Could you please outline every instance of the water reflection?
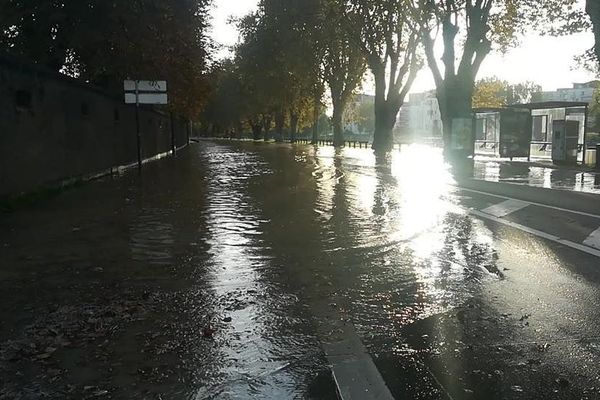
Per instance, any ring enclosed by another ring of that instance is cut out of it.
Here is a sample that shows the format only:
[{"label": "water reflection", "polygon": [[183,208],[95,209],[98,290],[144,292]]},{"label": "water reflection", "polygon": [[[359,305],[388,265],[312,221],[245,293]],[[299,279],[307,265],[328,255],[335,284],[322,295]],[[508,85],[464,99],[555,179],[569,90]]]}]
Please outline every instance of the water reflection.
[{"label": "water reflection", "polygon": [[[417,145],[407,147],[384,158],[376,158],[370,151],[353,149],[334,150],[330,149],[317,150],[313,175],[317,192],[316,212],[323,224],[321,232],[324,251],[330,254],[333,268],[338,274],[338,285],[346,287],[343,294],[357,328],[369,343],[378,351],[390,351],[390,338],[397,338],[394,347],[397,351],[405,351],[400,333],[402,327],[414,321],[449,309],[462,303],[478,289],[481,280],[498,278],[495,253],[492,244],[491,233],[481,224],[473,221],[466,215],[461,207],[450,169],[445,163],[441,152]],[[429,161],[424,167],[423,160]]]},{"label": "water reflection", "polygon": [[523,163],[513,163],[485,161],[475,161],[474,178],[495,182],[503,182],[528,185],[539,187],[578,191],[594,193],[600,193],[600,179],[598,174],[565,169],[558,169],[540,166],[533,166]]},{"label": "water reflection", "polygon": [[[128,374],[133,365],[148,363],[161,373],[173,370],[161,393],[172,398],[301,398],[316,374],[326,369],[315,328],[331,310],[354,323],[363,340],[375,354],[407,351],[401,330],[416,320],[451,309],[479,291],[485,279],[500,279],[492,235],[483,225],[464,214],[448,167],[439,152],[422,146],[408,146],[384,159],[377,159],[370,150],[245,143],[216,144],[207,142],[184,151],[175,159],[149,165],[144,171],[145,184],[137,184],[137,173],[116,181],[86,185],[67,196],[82,193],[89,199],[57,202],[56,208],[62,210],[65,203],[79,205],[61,213],[40,211],[46,219],[27,217],[19,223],[32,229],[5,232],[2,242],[11,244],[3,252],[5,263],[46,273],[5,285],[4,302],[17,311],[33,292],[40,303],[57,304],[56,293],[73,295],[62,299],[67,305],[99,301],[89,282],[114,282],[106,290],[129,299],[132,295],[123,291],[139,285],[135,298],[161,310],[139,325],[143,335],[125,338],[116,352],[126,357],[116,377]],[[153,384],[140,377],[136,388],[113,381],[138,397],[148,396]],[[557,184],[551,170],[530,171],[534,178],[552,184]],[[89,270],[78,282],[69,270],[59,275],[53,271],[64,270],[67,264],[74,270]],[[203,334],[206,327],[216,329],[213,337]],[[79,293],[72,290],[74,283],[81,284]],[[35,253],[36,259],[21,258]]]},{"label": "water reflection", "polygon": [[263,227],[272,222],[260,218],[261,211],[249,195],[249,187],[253,179],[270,173],[269,168],[257,154],[237,151],[221,147],[214,147],[205,153],[208,169],[205,217],[210,258],[209,282],[223,313],[214,317],[213,322],[224,331],[220,334],[225,337],[228,345],[220,347],[220,375],[209,384],[197,392],[195,398],[202,399],[209,397],[228,398],[292,398],[305,389],[305,376],[289,363],[301,351],[304,345],[301,330],[294,332],[294,319],[288,313],[297,301],[294,296],[280,291],[269,270],[277,267],[272,265],[268,246],[263,241]]},{"label": "water reflection", "polygon": [[164,210],[153,208],[142,209],[130,226],[130,247],[133,261],[146,262],[156,265],[168,265],[173,262],[171,252],[174,241],[172,224],[166,221]]}]

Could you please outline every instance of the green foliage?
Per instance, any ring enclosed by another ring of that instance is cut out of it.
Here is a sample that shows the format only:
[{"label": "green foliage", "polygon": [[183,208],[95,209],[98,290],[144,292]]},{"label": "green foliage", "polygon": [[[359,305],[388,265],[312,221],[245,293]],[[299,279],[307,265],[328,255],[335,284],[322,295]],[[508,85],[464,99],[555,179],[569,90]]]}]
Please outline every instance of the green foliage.
[{"label": "green foliage", "polygon": [[318,44],[322,59],[322,73],[331,90],[332,99],[335,107],[337,102],[345,105],[351,96],[355,89],[359,86],[366,69],[366,62],[361,48],[344,27],[344,16],[338,4],[333,0],[322,0],[318,34],[320,39]]},{"label": "green foliage", "polygon": [[592,58],[595,62],[589,63],[594,66],[590,68],[596,72],[596,74],[600,76],[599,68],[600,62],[600,3],[596,0],[587,0],[586,7],[586,11],[590,18],[594,33],[595,37],[595,47],[588,52],[587,55],[588,60]]},{"label": "green foliage", "polygon": [[473,108],[481,108],[486,107],[497,108],[505,106],[507,103],[507,99],[506,90],[508,83],[497,78],[489,78],[478,81],[475,85],[475,90],[473,96]]},{"label": "green foliage", "polygon": [[411,10],[412,0],[337,0],[344,11],[345,27],[353,41],[359,46],[362,51],[375,82],[375,126],[373,147],[376,152],[389,151],[393,145],[393,130],[398,112],[422,65],[419,53],[419,33]]},{"label": "green foliage", "polygon": [[237,128],[239,123],[244,119],[245,108],[247,104],[253,104],[246,101],[242,80],[236,65],[230,60],[224,60],[212,66],[212,70],[209,74],[212,90],[202,114],[202,120],[209,126],[205,126],[206,130],[222,133],[228,132]]},{"label": "green foliage", "polygon": [[496,77],[482,79],[476,82],[472,102],[474,108],[498,108],[514,104],[528,103],[535,100],[535,95],[543,90],[540,86],[532,82],[525,82],[511,85],[507,82]]},{"label": "green foliage", "polygon": [[110,0],[3,0],[0,16],[0,50],[116,92],[122,92],[122,79],[164,79],[168,81],[172,109],[189,116],[197,114],[202,106],[207,88],[203,75],[206,69],[209,45],[205,35],[207,24],[206,16],[209,0]]},{"label": "green foliage", "polygon": [[[578,0],[478,0],[414,0],[413,11],[420,26],[427,60],[436,84],[438,101],[444,128],[444,145],[449,146],[451,142],[452,122],[454,118],[467,116],[471,109],[477,75],[484,60],[493,49],[504,51],[517,44],[520,36],[530,29],[556,34],[578,28],[585,25],[585,20],[577,6]],[[436,54],[436,42],[439,36],[443,43],[444,52],[441,61]],[[480,102],[497,104],[495,100],[488,98]]]},{"label": "green foliage", "polygon": [[312,113],[315,101],[320,101],[323,90],[320,78],[318,55],[315,51],[316,45],[315,27],[317,22],[315,11],[319,3],[315,0],[308,1],[290,0],[262,0],[256,13],[251,14],[241,20],[239,25],[243,40],[236,50],[236,59],[244,85],[250,101],[254,103],[251,114],[257,115],[265,113],[283,115],[287,115],[292,119],[298,119],[300,127],[312,122]]},{"label": "green foliage", "polygon": [[[382,90],[392,97],[396,97],[401,91],[405,94],[409,90],[415,75],[421,66],[421,61],[417,51],[418,45],[418,32],[414,29],[409,0],[339,0],[340,7],[344,7],[345,21],[345,28],[354,42],[360,47],[371,71],[375,76],[375,83]],[[390,81],[377,82],[383,72],[384,80],[386,75]]]},{"label": "green foliage", "polygon": [[355,103],[353,107],[349,109],[347,114],[347,118],[349,122],[355,122],[357,126],[359,131],[363,133],[370,133],[374,132],[375,126],[375,119],[374,106],[373,102],[361,101],[362,102]]},{"label": "green foliage", "polygon": [[542,87],[534,82],[526,81],[526,82],[510,85],[508,85],[506,89],[507,93],[506,102],[507,105],[517,104],[521,104],[531,102],[541,101],[540,96],[541,90],[542,92]]},{"label": "green foliage", "polygon": [[318,38],[318,49],[320,54],[323,79],[329,86],[333,107],[334,145],[343,144],[342,120],[347,104],[354,92],[359,86],[366,70],[366,60],[361,48],[351,35],[344,25],[345,20],[343,10],[335,0],[321,0],[321,6],[320,19],[317,32]]},{"label": "green foliage", "polygon": [[590,104],[589,109],[589,116],[593,123],[593,130],[600,133],[600,88],[597,88],[594,92],[593,98]]}]

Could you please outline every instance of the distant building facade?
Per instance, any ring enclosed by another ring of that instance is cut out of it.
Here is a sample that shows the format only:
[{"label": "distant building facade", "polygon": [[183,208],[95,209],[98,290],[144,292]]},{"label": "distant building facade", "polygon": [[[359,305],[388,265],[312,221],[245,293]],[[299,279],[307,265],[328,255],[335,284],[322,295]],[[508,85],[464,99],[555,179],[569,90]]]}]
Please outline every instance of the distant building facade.
[{"label": "distant building facade", "polygon": [[583,102],[591,103],[592,102],[595,90],[600,86],[600,81],[596,80],[584,83],[574,83],[572,88],[560,88],[555,91],[545,91],[540,93],[541,101],[560,101]]},{"label": "distant building facade", "polygon": [[[442,137],[442,121],[435,90],[410,94],[398,113],[394,130],[396,140],[400,142],[410,142],[423,140],[438,139]],[[344,128],[347,134],[362,135],[373,135],[374,109],[374,96],[366,94],[358,94],[348,106],[344,118]],[[369,117],[373,117],[370,121]]]},{"label": "distant building facade", "polygon": [[[551,142],[553,133],[553,121],[558,120],[577,120],[580,124],[580,134],[579,143],[584,143],[584,133],[585,107],[548,110],[536,110],[532,111],[533,121],[533,127],[532,142]],[[600,81],[595,80],[590,82],[580,83],[574,83],[572,88],[560,88],[555,91],[549,91],[541,92],[538,97],[542,101],[558,101],[592,103],[595,91],[600,87]],[[593,128],[596,124],[595,118],[588,116],[587,125],[589,130]]]},{"label": "distant building facade", "polygon": [[407,100],[400,109],[396,119],[396,123],[394,129],[394,134],[396,142],[407,142],[412,141],[412,136],[410,126],[410,104]]},{"label": "distant building facade", "polygon": [[407,113],[408,125],[411,136],[415,139],[421,138],[442,137],[442,123],[441,116],[435,90],[410,94],[408,104],[402,112]]}]

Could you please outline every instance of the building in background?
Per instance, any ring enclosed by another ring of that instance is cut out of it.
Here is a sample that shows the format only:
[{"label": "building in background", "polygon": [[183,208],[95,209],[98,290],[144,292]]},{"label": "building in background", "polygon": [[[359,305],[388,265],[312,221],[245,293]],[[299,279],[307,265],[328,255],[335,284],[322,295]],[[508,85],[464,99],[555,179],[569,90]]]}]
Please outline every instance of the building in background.
[{"label": "building in background", "polygon": [[[553,132],[553,122],[556,120],[574,120],[579,122],[579,143],[583,145],[584,141],[585,129],[584,125],[585,117],[585,107],[575,107],[563,109],[541,109],[532,111],[533,122],[532,133],[532,143],[541,143],[540,150],[549,153],[550,148],[542,144],[551,143]],[[580,83],[573,83],[573,88],[560,88],[555,91],[545,91],[540,93],[538,97],[542,102],[577,102],[591,104],[594,98],[595,91],[600,87],[600,81],[596,80],[590,82]],[[592,132],[597,125],[595,115],[589,114],[586,123],[588,132]]]},{"label": "building in background", "polygon": [[441,117],[435,90],[431,90],[426,92],[410,94],[408,103],[401,112],[407,113],[408,129],[412,137],[413,141],[426,141],[432,138],[439,139],[442,135],[442,124]]},{"label": "building in background", "polygon": [[414,141],[413,136],[410,129],[410,104],[407,99],[400,109],[396,119],[396,123],[394,127],[394,134],[395,142],[400,143],[410,143]]},{"label": "building in background", "polygon": [[584,83],[574,83],[572,88],[560,88],[555,91],[545,91],[540,93],[541,101],[559,101],[582,102],[592,103],[595,90],[600,86],[600,81],[596,80]]}]

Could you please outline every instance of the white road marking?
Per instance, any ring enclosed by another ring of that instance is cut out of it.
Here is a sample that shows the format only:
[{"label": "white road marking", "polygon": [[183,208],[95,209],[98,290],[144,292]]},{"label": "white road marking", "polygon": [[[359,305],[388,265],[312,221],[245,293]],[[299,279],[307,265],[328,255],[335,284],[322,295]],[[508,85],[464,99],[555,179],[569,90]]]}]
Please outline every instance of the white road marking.
[{"label": "white road marking", "polygon": [[473,215],[499,223],[543,238],[581,251],[600,258],[600,250],[565,239],[563,239],[557,236],[513,222],[490,215],[480,211],[471,209],[468,212]]},{"label": "white road marking", "polygon": [[530,203],[523,201],[514,199],[510,199],[482,210],[482,212],[489,214],[498,218],[504,217],[512,213],[522,209],[530,205]]},{"label": "white road marking", "polygon": [[[544,204],[535,202],[527,202],[529,204],[547,208],[562,211],[581,215],[590,217],[600,219],[600,215],[573,210],[568,209]],[[460,186],[457,186],[460,190],[490,196],[500,198],[507,200],[519,200],[509,197],[495,194],[471,189],[464,188]]]},{"label": "white road marking", "polygon": [[591,233],[583,243],[588,246],[593,247],[597,249],[600,249],[600,228],[598,228],[598,229]]}]

